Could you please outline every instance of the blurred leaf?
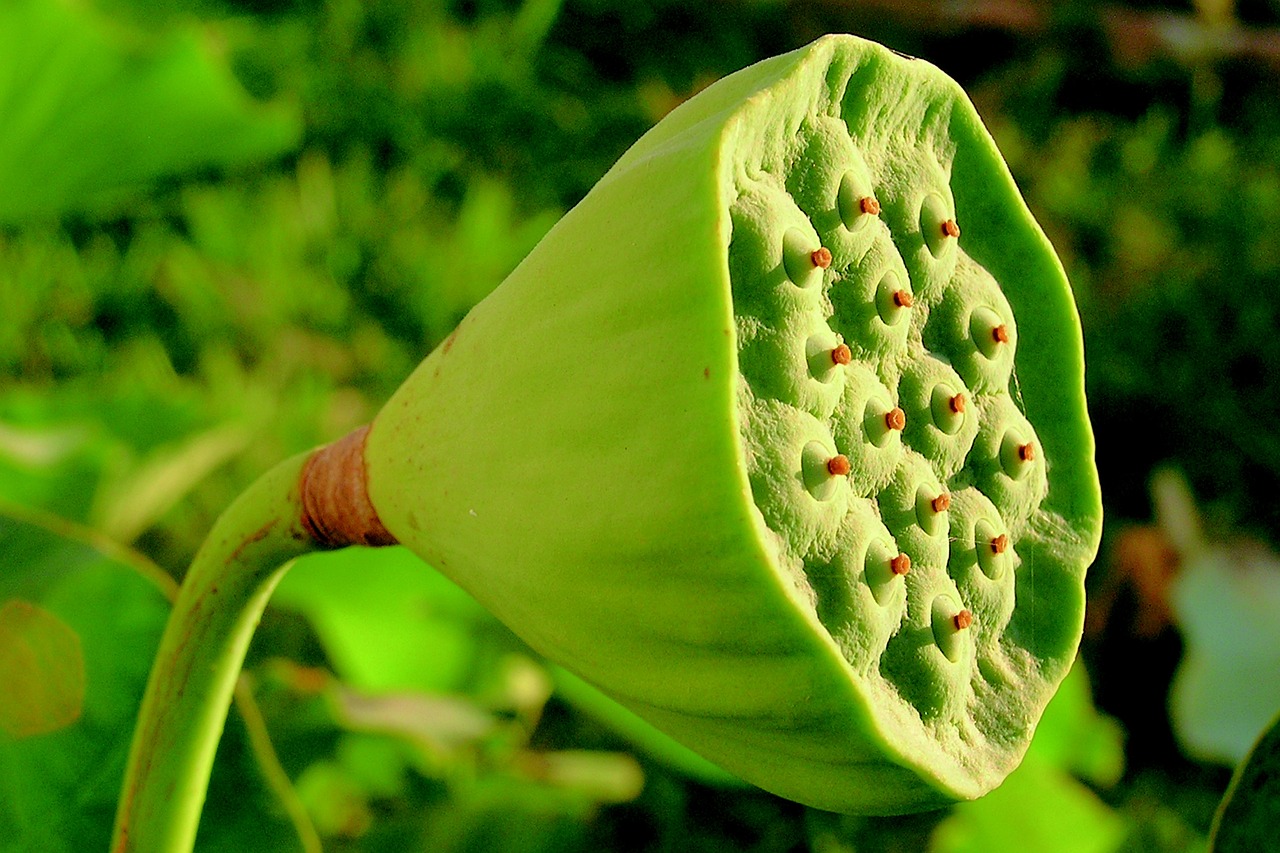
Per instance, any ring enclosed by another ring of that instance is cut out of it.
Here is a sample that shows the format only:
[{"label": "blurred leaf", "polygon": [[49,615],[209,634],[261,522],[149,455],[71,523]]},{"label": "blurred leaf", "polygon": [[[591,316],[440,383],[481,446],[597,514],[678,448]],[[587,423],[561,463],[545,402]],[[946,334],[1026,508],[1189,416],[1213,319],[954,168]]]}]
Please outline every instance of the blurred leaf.
[{"label": "blurred leaf", "polygon": [[516,50],[527,55],[535,53],[541,46],[562,8],[565,0],[524,0],[512,21],[510,39]]},{"label": "blurred leaf", "polygon": [[932,853],[1077,853],[1108,853],[1118,849],[1125,836],[1124,821],[1088,789],[1038,756],[1029,755],[998,789],[977,800],[958,804],[950,815],[936,829],[931,846]]},{"label": "blurred leaf", "polygon": [[104,485],[97,494],[92,519],[93,526],[119,542],[131,542],[150,527],[210,473],[246,447],[251,437],[250,431],[238,425],[228,424],[184,439],[175,446],[160,448],[123,476]]},{"label": "blurred leaf", "polygon": [[309,619],[344,682],[369,693],[396,691],[444,692],[458,691],[469,671],[475,646],[473,626],[477,621],[492,622],[492,618],[464,592],[402,547],[377,549],[354,549],[307,556],[285,575],[273,596],[273,605],[296,610]]},{"label": "blurred leaf", "polygon": [[[46,697],[56,696],[57,716],[42,718],[41,723],[62,722],[57,731],[45,724],[43,732],[0,733],[0,839],[4,850],[78,853],[107,847],[135,715],[169,607],[158,583],[87,541],[69,538],[34,522],[0,511],[0,600],[10,600],[0,615],[0,648],[12,651],[13,631],[18,628],[29,643],[38,635],[53,654],[38,671],[53,677],[48,667],[70,665],[45,683]],[[4,679],[3,690],[30,694],[34,687]],[[0,649],[0,669],[11,675],[12,656]],[[83,694],[78,716],[71,720],[68,711],[82,688]],[[74,677],[72,658],[82,658],[83,682]],[[24,602],[16,620],[13,609],[15,599]]]},{"label": "blurred leaf", "polygon": [[14,222],[63,212],[98,208],[157,178],[207,166],[231,166],[277,156],[295,146],[300,130],[297,118],[283,108],[254,105],[224,66],[212,60],[193,32],[175,33],[151,44],[121,31],[80,4],[56,0],[9,0],[0,6],[0,113],[6,117],[0,125],[0,221]]},{"label": "blurred leaf", "polygon": [[1100,786],[1111,786],[1119,780],[1124,770],[1124,731],[1115,720],[1097,712],[1091,697],[1088,675],[1081,662],[1077,661],[1046,708],[1038,725],[1028,753],[1052,766],[1072,773]]},{"label": "blurred leaf", "polygon": [[622,803],[635,799],[643,789],[645,780],[642,769],[631,755],[623,753],[577,750],[550,752],[525,752],[518,761],[517,766],[525,775],[565,789],[574,790],[595,801],[605,803]]},{"label": "blurred leaf", "polygon": [[595,801],[575,790],[556,787],[518,777],[490,774],[476,779],[474,783],[456,791],[449,802],[432,810],[427,817],[423,842],[418,849],[425,851],[457,851],[463,853],[498,851],[505,853],[541,853],[545,851],[574,851],[592,849],[584,843],[590,819],[597,807]]},{"label": "blurred leaf", "polygon": [[1124,836],[1124,820],[1073,777],[1074,773],[1102,786],[1116,783],[1124,769],[1123,734],[1117,723],[1096,710],[1090,697],[1088,675],[1078,661],[1047,707],[1037,727],[1036,734],[1021,765],[995,791],[975,801],[957,804],[935,832],[932,853],[1020,853],[1029,849],[1042,853],[1105,853],[1117,849]]},{"label": "blurred leaf", "polygon": [[733,787],[748,787],[747,783],[704,758],[657,729],[637,715],[571,672],[559,666],[551,666],[558,694],[580,711],[602,723],[657,761],[705,784]]},{"label": "blurred leaf", "polygon": [[1280,593],[1280,557],[1260,546],[1234,548],[1214,543],[1198,553],[1184,556],[1184,569],[1174,583],[1172,605],[1185,642],[1184,656],[1172,683],[1169,713],[1184,749],[1199,758],[1234,766],[1248,752],[1257,734],[1280,710]]},{"label": "blurred leaf", "polygon": [[[250,438],[268,439],[264,416],[249,413],[251,397],[242,384],[239,391],[244,410],[218,401],[219,395],[190,384],[155,389],[139,381],[131,390],[63,385],[58,394],[40,395],[29,389],[0,392],[0,498],[97,528],[118,542],[131,541],[143,531],[160,525],[170,543],[181,536],[192,550],[207,532],[209,520],[190,511],[203,503],[207,513],[217,513],[266,462],[259,462],[263,449],[269,462],[274,444],[263,440],[251,445]],[[177,548],[179,561],[186,552]]]},{"label": "blurred leaf", "polygon": [[33,603],[20,599],[11,599],[0,606],[0,683],[7,687],[0,695],[0,730],[17,739],[55,732],[74,723],[82,711],[85,688],[84,662],[79,637],[73,629],[55,615]]},{"label": "blurred leaf", "polygon": [[298,793],[321,834],[327,836],[358,837],[366,832],[374,818],[364,790],[340,765],[325,760],[310,765],[299,778],[297,784]]},{"label": "blurred leaf", "polygon": [[52,424],[45,426],[0,424],[0,498],[22,505],[41,508],[69,518],[86,521],[96,487],[110,449],[97,432],[86,425]]},{"label": "blurred leaf", "polygon": [[1214,821],[1210,845],[1212,853],[1252,853],[1273,848],[1280,825],[1280,716],[1261,736],[1235,774]]},{"label": "blurred leaf", "polygon": [[476,744],[495,729],[496,719],[469,702],[448,697],[412,693],[364,695],[339,687],[334,696],[338,718],[352,730],[390,734],[407,739],[432,755],[449,754],[461,748],[474,749]]},{"label": "blurred leaf", "polygon": [[[484,653],[478,644],[484,625],[498,630],[496,621],[465,592],[403,548],[354,549],[305,557],[284,577],[272,598],[273,605],[297,610],[310,620],[343,680],[364,692],[375,693],[394,691],[455,692],[462,689],[467,676],[486,663],[498,676],[502,662]],[[675,741],[570,672],[556,666],[552,670],[556,688],[565,699],[658,760],[705,783],[727,785],[744,784]],[[511,699],[520,691],[511,686],[505,691]]]}]

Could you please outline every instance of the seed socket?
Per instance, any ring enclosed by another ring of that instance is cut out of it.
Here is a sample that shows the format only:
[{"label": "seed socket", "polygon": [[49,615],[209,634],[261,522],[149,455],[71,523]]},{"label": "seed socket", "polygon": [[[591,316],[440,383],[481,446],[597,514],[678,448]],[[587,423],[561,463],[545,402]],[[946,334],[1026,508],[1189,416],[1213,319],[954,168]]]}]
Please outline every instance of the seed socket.
[{"label": "seed socket", "polygon": [[1007,534],[997,532],[1000,528],[987,518],[981,518],[975,523],[974,540],[977,562],[982,572],[992,580],[997,580],[1003,576],[1010,558],[1004,556],[1010,549],[1010,540]]},{"label": "seed socket", "polygon": [[[839,476],[849,471],[851,467],[848,458],[840,454],[835,454],[821,442],[811,440],[803,449],[801,455],[801,472],[806,489],[815,500],[824,501],[832,499],[838,492],[840,481]],[[842,466],[848,466],[841,471]]]},{"label": "seed socket", "polygon": [[930,412],[934,426],[944,434],[953,435],[959,431],[965,420],[964,414],[966,403],[963,393],[955,392],[953,388],[942,382],[933,387],[930,398]]},{"label": "seed socket", "polygon": [[920,232],[929,253],[936,259],[940,259],[950,250],[951,238],[958,235],[958,228],[955,224],[950,206],[946,200],[937,192],[930,192],[922,199],[919,214],[919,222]]},{"label": "seed socket", "polygon": [[941,594],[934,599],[931,608],[932,633],[937,646],[947,659],[954,663],[962,659],[965,645],[962,639],[962,632],[972,624],[973,617],[970,611],[962,608],[951,595]]},{"label": "seed socket", "polygon": [[903,286],[902,277],[897,271],[888,270],[883,275],[877,285],[875,298],[877,314],[884,324],[891,327],[899,325],[908,315],[907,309],[912,305],[914,300],[911,291]]},{"label": "seed socket", "polygon": [[1008,476],[1015,480],[1019,480],[1026,476],[1029,471],[1036,456],[1034,445],[1019,435],[1019,431],[1012,429],[1005,433],[999,449],[999,459],[1001,467]]},{"label": "seed socket", "polygon": [[970,338],[981,354],[988,359],[995,359],[999,357],[1004,345],[1010,342],[1011,337],[1009,329],[1001,315],[988,306],[977,306],[970,315],[969,326]]}]

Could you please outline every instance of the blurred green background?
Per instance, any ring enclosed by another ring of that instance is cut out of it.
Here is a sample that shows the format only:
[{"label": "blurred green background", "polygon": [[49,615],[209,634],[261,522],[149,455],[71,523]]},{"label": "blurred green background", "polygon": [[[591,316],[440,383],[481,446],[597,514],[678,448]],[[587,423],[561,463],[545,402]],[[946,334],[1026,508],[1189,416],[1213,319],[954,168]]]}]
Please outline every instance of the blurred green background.
[{"label": "blurred green background", "polygon": [[204,851],[1063,851],[1200,851],[1231,770],[1280,703],[1280,257],[1280,1],[1024,1],[555,0],[3,0],[0,4],[0,852],[105,850],[133,717],[174,585],[219,510],[271,463],[365,424],[411,369],[651,124],[715,78],[829,32],[853,32],[936,63],[967,87],[1070,273],[1085,326],[1089,390],[1108,518],[1103,550],[1090,578],[1091,606],[1082,661],[1050,709],[1025,764],[992,796],[940,812],[894,819],[854,819],[806,809],[742,786],[651,732],[565,673],[548,666],[458,590],[398,549],[307,558],[286,578],[256,636],[222,744],[198,845]]}]

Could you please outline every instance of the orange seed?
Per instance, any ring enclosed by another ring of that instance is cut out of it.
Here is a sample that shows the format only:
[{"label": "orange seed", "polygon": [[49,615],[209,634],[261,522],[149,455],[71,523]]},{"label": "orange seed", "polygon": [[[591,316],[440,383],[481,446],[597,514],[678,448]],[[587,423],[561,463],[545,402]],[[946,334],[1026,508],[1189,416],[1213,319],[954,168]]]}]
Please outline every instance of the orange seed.
[{"label": "orange seed", "polygon": [[894,304],[899,307],[908,308],[912,307],[913,303],[913,297],[911,293],[905,290],[897,290],[893,295]]},{"label": "orange seed", "polygon": [[953,616],[953,624],[957,630],[963,630],[968,628],[973,622],[973,614],[967,609],[963,609]]},{"label": "orange seed", "polygon": [[1035,459],[1035,451],[1034,446],[1029,442],[1018,447],[1018,456],[1021,461],[1029,462]]},{"label": "orange seed", "polygon": [[841,343],[831,351],[831,359],[834,364],[847,365],[851,363],[852,359],[852,354],[850,348],[845,344]]},{"label": "orange seed", "polygon": [[811,260],[814,266],[823,269],[827,269],[832,264],[832,255],[829,249],[825,247],[820,247],[811,253]]},{"label": "orange seed", "polygon": [[941,228],[943,236],[947,237],[956,238],[960,237],[960,229],[958,225],[954,220],[948,219],[942,223]]},{"label": "orange seed", "polygon": [[1005,324],[996,325],[992,330],[992,339],[998,343],[1007,343],[1009,340],[1008,330]]},{"label": "orange seed", "polygon": [[898,575],[904,575],[909,572],[911,565],[911,561],[908,555],[904,553],[900,553],[890,560],[890,567],[893,574]]},{"label": "orange seed", "polygon": [[1007,550],[1009,542],[1008,535],[1001,534],[991,540],[990,547],[993,553],[998,555],[1003,553]]},{"label": "orange seed", "polygon": [[935,497],[931,502],[931,507],[935,513],[940,513],[948,510],[951,503],[951,496],[945,492]]},{"label": "orange seed", "polygon": [[868,196],[861,199],[859,205],[862,212],[871,215],[878,215],[881,210],[880,203],[874,197]]},{"label": "orange seed", "polygon": [[899,407],[895,407],[885,415],[885,422],[888,428],[892,430],[900,430],[904,429],[906,420],[904,411]]},{"label": "orange seed", "polygon": [[849,474],[851,470],[851,464],[847,457],[842,454],[838,454],[830,459],[827,463],[827,469],[830,474],[834,476],[844,476]]},{"label": "orange seed", "polygon": [[966,406],[966,399],[963,393],[958,393],[949,399],[949,409],[954,413],[964,413]]}]

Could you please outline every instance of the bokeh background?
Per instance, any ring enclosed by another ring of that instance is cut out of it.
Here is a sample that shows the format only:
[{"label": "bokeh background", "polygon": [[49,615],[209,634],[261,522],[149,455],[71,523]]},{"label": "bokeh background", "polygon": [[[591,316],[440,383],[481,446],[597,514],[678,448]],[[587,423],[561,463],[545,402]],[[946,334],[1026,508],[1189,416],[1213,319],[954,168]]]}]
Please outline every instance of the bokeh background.
[{"label": "bokeh background", "polygon": [[743,786],[661,738],[534,654],[448,582],[397,549],[306,558],[284,581],[255,639],[219,755],[199,842],[206,851],[1063,851],[1200,851],[1231,770],[1280,705],[1280,132],[1280,1],[1124,0],[926,2],[922,0],[456,0],[4,0],[0,5],[0,852],[105,850],[134,712],[174,585],[219,510],[271,463],[366,423],[409,371],[649,126],[721,75],[831,32],[854,32],[939,65],[968,89],[1073,280],[1087,341],[1089,393],[1108,519],[1102,553],[1089,578],[1090,609],[1082,660],[1050,709],[1024,766],[991,797],[940,812],[894,819],[851,818],[810,810]]}]

